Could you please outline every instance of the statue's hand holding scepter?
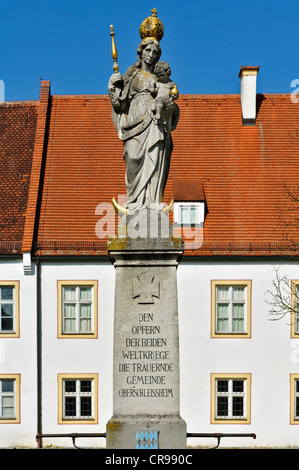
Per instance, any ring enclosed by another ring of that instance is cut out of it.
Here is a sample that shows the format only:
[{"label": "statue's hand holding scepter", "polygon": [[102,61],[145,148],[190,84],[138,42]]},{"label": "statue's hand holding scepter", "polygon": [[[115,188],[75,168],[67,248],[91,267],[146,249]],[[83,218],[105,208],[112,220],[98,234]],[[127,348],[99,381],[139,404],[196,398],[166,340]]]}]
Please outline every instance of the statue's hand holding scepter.
[{"label": "statue's hand holding scepter", "polygon": [[115,86],[117,82],[122,82],[122,78],[120,73],[119,72],[119,66],[117,63],[118,56],[114,38],[115,34],[114,32],[113,25],[111,25],[110,28],[111,32],[110,33],[112,40],[112,56],[114,64],[113,67],[114,73],[110,78],[108,85],[108,89],[109,95],[114,106],[117,105],[120,88],[118,93],[116,92],[116,88]]},{"label": "statue's hand holding scepter", "polygon": [[114,38],[115,34],[114,32],[113,25],[110,26],[111,33],[110,31],[110,35],[112,39],[112,57],[114,62],[113,69],[116,74],[119,72],[119,67],[117,63],[118,56],[116,47]]}]

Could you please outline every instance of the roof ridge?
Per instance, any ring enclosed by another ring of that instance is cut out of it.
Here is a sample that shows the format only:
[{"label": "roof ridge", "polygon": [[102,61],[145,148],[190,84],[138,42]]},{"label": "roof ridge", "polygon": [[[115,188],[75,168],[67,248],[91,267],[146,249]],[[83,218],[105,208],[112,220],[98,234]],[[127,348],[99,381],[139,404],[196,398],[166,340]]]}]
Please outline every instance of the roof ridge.
[{"label": "roof ridge", "polygon": [[[204,93],[200,94],[188,93],[180,93],[180,98],[193,98],[197,99],[206,98],[239,98],[241,95],[241,93]],[[71,95],[63,94],[64,95],[56,94],[52,95],[53,98],[73,99],[76,98],[80,99],[93,98],[102,98],[106,99],[109,98],[109,94],[99,94],[95,93],[93,94],[69,94]],[[292,93],[291,92],[287,93],[265,93],[261,92],[256,94],[261,96],[286,97],[290,97]]]},{"label": "roof ridge", "polygon": [[23,105],[23,106],[26,105],[38,104],[39,102],[39,100],[23,100],[25,101],[19,100],[15,100],[17,101],[9,100],[11,101],[6,101],[0,102],[0,106],[6,106]]},{"label": "roof ridge", "polygon": [[72,94],[68,95],[64,94],[63,95],[57,94],[50,95],[54,98],[85,98],[89,97],[94,98],[96,97],[109,98],[109,95],[107,94],[99,94],[93,93],[95,94]]}]

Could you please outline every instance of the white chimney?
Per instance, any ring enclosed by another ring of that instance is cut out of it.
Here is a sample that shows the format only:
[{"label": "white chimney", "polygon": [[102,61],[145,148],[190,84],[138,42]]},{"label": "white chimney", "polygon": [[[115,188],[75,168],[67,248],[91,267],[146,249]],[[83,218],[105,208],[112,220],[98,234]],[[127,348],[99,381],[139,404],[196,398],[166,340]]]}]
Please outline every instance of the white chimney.
[{"label": "white chimney", "polygon": [[242,113],[243,125],[255,125],[256,119],[256,90],[257,74],[259,70],[259,66],[241,66],[241,69],[239,75],[241,79],[241,101]]}]

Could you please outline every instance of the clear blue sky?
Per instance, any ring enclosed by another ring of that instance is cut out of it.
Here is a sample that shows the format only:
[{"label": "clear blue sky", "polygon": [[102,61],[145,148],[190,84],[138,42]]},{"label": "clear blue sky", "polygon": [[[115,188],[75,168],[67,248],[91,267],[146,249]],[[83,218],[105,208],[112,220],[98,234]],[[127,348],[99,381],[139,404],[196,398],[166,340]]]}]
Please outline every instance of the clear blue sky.
[{"label": "clear blue sky", "polygon": [[5,101],[35,99],[39,97],[40,79],[50,80],[52,94],[106,94],[108,79],[112,72],[110,24],[114,25],[121,74],[136,60],[136,50],[140,42],[139,27],[154,6],[164,25],[165,34],[161,42],[162,58],[170,63],[173,80],[177,83],[180,93],[207,94],[239,93],[240,87],[238,75],[241,65],[261,65],[258,77],[258,93],[291,93],[291,81],[299,78],[298,38],[299,0],[176,0],[12,0],[0,0],[1,29],[0,34],[0,79],[5,82]]}]

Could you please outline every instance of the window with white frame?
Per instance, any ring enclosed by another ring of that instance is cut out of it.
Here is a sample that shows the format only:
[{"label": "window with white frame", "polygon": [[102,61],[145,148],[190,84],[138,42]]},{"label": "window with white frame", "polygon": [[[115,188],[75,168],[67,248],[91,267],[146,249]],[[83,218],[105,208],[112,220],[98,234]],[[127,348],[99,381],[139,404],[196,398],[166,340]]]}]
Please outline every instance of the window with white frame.
[{"label": "window with white frame", "polygon": [[63,415],[64,419],[84,419],[93,418],[93,379],[65,379],[63,382],[63,405],[64,403]]},{"label": "window with white frame", "polygon": [[0,423],[8,423],[19,422],[19,376],[2,375],[0,378]]},{"label": "window with white frame", "polygon": [[294,412],[294,417],[296,420],[299,419],[299,379],[296,379],[294,383],[295,388],[294,392],[295,396],[295,405],[294,409],[295,413]]},{"label": "window with white frame", "polygon": [[290,374],[291,397],[290,410],[290,423],[298,425],[299,423],[299,374]]},{"label": "window with white frame", "polygon": [[19,332],[19,304],[18,300],[19,294],[19,281],[6,282],[8,281],[0,281],[0,336],[18,336]]},{"label": "window with white frame", "polygon": [[251,327],[250,323],[251,319],[251,281],[212,281],[212,336],[214,337],[227,335],[236,336],[250,336]]},{"label": "window with white frame", "polygon": [[246,416],[246,404],[245,383],[245,379],[216,379],[216,418],[225,419],[244,419]]},{"label": "window with white frame", "polygon": [[174,222],[176,225],[197,226],[203,224],[204,220],[204,202],[176,202],[174,205]]},{"label": "window with white frame", "polygon": [[224,374],[216,375],[212,374],[213,376],[212,380],[213,390],[213,399],[212,422],[215,423],[224,422],[222,423],[231,422],[236,422],[249,423],[250,419],[250,374],[234,374],[231,376]]},{"label": "window with white frame", "polygon": [[58,312],[59,318],[58,322],[59,326],[59,337],[64,337],[68,335],[72,336],[73,335],[88,337],[96,337],[97,331],[97,281],[83,282],[59,281],[58,286],[59,305]]},{"label": "window with white frame", "polygon": [[293,282],[293,306],[295,314],[295,319],[294,326],[295,334],[298,335],[299,333],[299,285],[298,280],[297,282]]},{"label": "window with white frame", "polygon": [[216,332],[237,333],[244,333],[246,325],[246,286],[216,286],[216,315],[217,319],[216,324]]},{"label": "window with white frame", "polygon": [[97,374],[92,375],[82,374],[76,375],[68,374],[66,375],[59,375],[59,395],[60,393],[59,420],[60,423],[71,422],[82,422],[95,423],[97,420]]},{"label": "window with white frame", "polygon": [[92,330],[92,286],[63,286],[63,333],[90,333]]}]

